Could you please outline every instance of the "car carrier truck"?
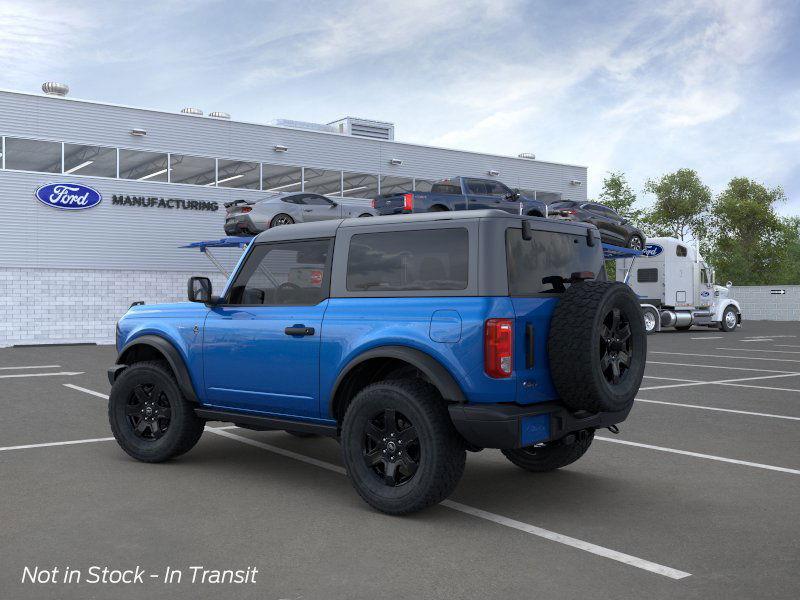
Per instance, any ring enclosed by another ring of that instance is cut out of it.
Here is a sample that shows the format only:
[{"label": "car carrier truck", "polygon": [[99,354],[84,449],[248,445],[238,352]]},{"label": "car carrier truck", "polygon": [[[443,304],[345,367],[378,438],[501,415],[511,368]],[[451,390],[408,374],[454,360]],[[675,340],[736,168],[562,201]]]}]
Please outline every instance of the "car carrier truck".
[{"label": "car carrier truck", "polygon": [[641,301],[647,334],[669,327],[679,330],[689,330],[693,325],[718,328],[727,332],[735,330],[741,323],[742,317],[739,304],[729,296],[731,282],[724,287],[715,284],[713,269],[703,260],[698,251],[679,239],[667,237],[649,238],[641,255],[633,258],[621,258],[616,260],[616,278],[629,284]]}]

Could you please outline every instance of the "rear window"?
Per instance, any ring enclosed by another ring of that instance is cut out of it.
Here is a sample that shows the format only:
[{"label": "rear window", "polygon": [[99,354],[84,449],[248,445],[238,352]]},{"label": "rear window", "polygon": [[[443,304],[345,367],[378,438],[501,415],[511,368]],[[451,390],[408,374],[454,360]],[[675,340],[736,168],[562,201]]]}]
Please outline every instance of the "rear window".
[{"label": "rear window", "polygon": [[646,268],[644,269],[638,269],[637,274],[637,282],[642,283],[652,283],[658,281],[658,268]]},{"label": "rear window", "polygon": [[346,283],[348,291],[386,291],[465,290],[468,282],[468,231],[462,227],[430,230],[404,231],[358,234],[351,238],[348,260]]},{"label": "rear window", "polygon": [[533,240],[523,240],[521,228],[507,228],[506,233],[506,248],[509,294],[513,296],[527,296],[542,293],[552,293],[562,291],[565,284],[569,285],[568,281],[572,273],[590,271],[597,277],[604,269],[602,253],[598,244],[593,247],[587,245],[586,236],[535,230],[532,231]]}]

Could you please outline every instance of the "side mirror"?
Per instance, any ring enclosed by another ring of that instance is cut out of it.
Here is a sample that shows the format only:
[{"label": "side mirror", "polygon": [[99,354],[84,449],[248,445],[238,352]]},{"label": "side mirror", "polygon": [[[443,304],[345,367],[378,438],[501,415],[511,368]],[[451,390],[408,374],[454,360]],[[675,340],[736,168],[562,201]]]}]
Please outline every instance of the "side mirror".
[{"label": "side mirror", "polygon": [[733,282],[729,281],[726,283],[726,287],[729,289],[731,288],[733,284],[731,283]]},{"label": "side mirror", "polygon": [[340,205],[337,202],[333,201],[332,202],[330,208],[332,209],[337,207]]},{"label": "side mirror", "polygon": [[198,276],[189,277],[187,289],[188,300],[191,302],[198,302],[207,303],[211,302],[212,296],[212,284],[209,278]]}]

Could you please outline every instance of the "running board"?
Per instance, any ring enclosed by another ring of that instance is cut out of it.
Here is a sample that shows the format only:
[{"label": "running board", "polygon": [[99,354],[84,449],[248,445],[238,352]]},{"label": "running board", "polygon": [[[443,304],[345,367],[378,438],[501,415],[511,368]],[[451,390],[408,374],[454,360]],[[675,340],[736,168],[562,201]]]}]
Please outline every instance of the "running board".
[{"label": "running board", "polygon": [[285,430],[331,437],[337,437],[338,431],[336,426],[269,417],[243,413],[202,408],[197,408],[194,413],[199,417],[208,421],[216,421],[229,422],[244,428],[263,431],[268,430]]}]

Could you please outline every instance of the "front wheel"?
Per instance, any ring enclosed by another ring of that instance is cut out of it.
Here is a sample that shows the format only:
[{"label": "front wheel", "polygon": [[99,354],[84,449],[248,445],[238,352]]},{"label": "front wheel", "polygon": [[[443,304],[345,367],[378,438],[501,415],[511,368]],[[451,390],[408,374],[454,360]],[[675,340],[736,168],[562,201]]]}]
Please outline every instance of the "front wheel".
[{"label": "front wheel", "polygon": [[732,307],[728,306],[724,311],[722,320],[719,327],[721,331],[728,332],[732,332],[737,328],[738,324],[738,320],[736,311]]},{"label": "front wheel", "polygon": [[546,472],[561,468],[574,462],[583,456],[590,446],[594,437],[594,430],[585,430],[567,436],[563,439],[518,449],[502,450],[503,455],[511,462],[522,469],[533,472]]},{"label": "front wheel", "polygon": [[657,311],[651,308],[645,308],[643,314],[644,324],[644,328],[647,335],[654,334],[657,330],[657,323],[660,316]]},{"label": "front wheel", "polygon": [[109,422],[114,436],[123,450],[135,459],[145,462],[161,462],[185,453],[197,443],[204,429],[204,421],[196,416],[192,406],[182,394],[172,373],[166,364],[158,361],[149,361],[134,364],[124,370],[115,382],[110,393],[108,407]]},{"label": "front wheel", "polygon": [[344,463],[353,486],[364,500],[379,511],[389,514],[408,514],[438,503],[449,496],[462,476],[466,458],[464,444],[452,425],[446,405],[436,389],[428,383],[417,380],[393,380],[370,385],[357,394],[348,408],[342,425],[341,444]]}]

